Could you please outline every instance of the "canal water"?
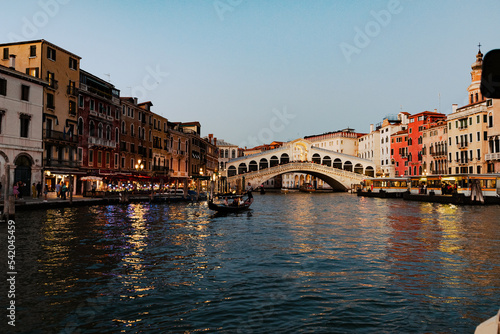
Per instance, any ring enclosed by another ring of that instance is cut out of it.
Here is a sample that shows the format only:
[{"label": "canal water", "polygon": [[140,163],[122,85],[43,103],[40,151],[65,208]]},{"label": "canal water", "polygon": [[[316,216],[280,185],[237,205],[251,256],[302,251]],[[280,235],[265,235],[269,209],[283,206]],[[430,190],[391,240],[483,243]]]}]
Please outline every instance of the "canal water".
[{"label": "canal water", "polygon": [[[303,193],[256,195],[251,211],[218,217],[203,203],[177,204],[140,204],[82,207],[21,212],[16,217],[16,328],[7,327],[5,306],[1,327],[11,332],[40,333],[356,333],[473,333],[476,326],[496,313],[500,307],[500,206],[460,206],[413,202],[396,199],[365,198],[346,193],[307,194]],[[7,229],[5,224],[0,227],[2,244],[6,245]]]}]

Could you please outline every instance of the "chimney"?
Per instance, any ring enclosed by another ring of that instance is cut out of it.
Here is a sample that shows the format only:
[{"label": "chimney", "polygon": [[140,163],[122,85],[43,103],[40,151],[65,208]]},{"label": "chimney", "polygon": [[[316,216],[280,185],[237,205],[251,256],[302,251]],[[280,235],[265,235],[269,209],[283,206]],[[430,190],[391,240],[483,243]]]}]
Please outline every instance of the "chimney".
[{"label": "chimney", "polygon": [[434,112],[437,113],[437,109],[435,107]]},{"label": "chimney", "polygon": [[216,147],[217,143],[217,138],[214,137],[214,144]]},{"label": "chimney", "polygon": [[458,105],[456,104],[452,104],[452,111],[453,113],[457,111]]},{"label": "chimney", "polygon": [[138,98],[136,97],[133,98],[134,102],[134,106],[135,104],[137,107],[138,102]]},{"label": "chimney", "polygon": [[374,131],[374,125],[372,124],[370,124],[370,133]]},{"label": "chimney", "polygon": [[15,70],[15,61],[16,55],[12,54],[10,54],[10,66],[9,66],[10,68]]}]

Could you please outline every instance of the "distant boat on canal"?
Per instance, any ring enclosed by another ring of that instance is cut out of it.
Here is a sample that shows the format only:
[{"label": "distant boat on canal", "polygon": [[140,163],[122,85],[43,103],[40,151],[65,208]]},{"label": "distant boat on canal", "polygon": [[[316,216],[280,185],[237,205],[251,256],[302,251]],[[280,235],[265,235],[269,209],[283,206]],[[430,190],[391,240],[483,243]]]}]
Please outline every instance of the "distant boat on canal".
[{"label": "distant boat on canal", "polygon": [[304,192],[310,193],[311,192],[315,192],[316,190],[313,186],[312,184],[308,183],[304,183],[299,189],[299,191]]}]

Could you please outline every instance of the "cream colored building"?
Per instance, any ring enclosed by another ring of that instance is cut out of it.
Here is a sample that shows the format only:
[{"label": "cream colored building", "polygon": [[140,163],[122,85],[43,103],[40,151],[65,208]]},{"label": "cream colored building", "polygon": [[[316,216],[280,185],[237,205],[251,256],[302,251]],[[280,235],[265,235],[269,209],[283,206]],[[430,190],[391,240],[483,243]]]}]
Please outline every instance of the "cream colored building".
[{"label": "cream colored building", "polygon": [[42,182],[42,132],[43,96],[43,88],[46,82],[17,71],[0,65],[0,179],[2,183],[3,196],[12,194],[13,183],[21,181],[27,186],[23,187],[23,196],[30,196],[32,183]]},{"label": "cream colored building", "polygon": [[80,168],[80,163],[77,158],[78,145],[77,124],[77,102],[80,74],[80,57],[60,47],[45,40],[37,40],[12,43],[0,44],[0,53],[4,56],[0,58],[0,65],[8,66],[10,56],[15,55],[16,69],[33,77],[40,78],[49,83],[44,87],[43,106],[43,121],[39,123],[43,128],[43,162],[45,173],[45,179],[52,188],[61,181],[69,184],[69,176],[81,173]]},{"label": "cream colored building", "polygon": [[432,124],[426,129],[422,130],[422,157],[423,171],[424,175],[435,174],[448,174],[448,127],[446,121],[439,121],[436,123]]},{"label": "cream colored building", "polygon": [[359,137],[358,142],[358,157],[365,159],[370,160],[374,162],[376,167],[376,175],[382,174],[380,154],[381,153],[380,144],[380,136],[381,138],[380,128],[375,130],[373,123],[370,126],[370,133]]},{"label": "cream colored building", "polygon": [[485,158],[487,165],[487,173],[500,173],[500,99],[491,99],[487,100],[487,104],[488,130],[488,150],[486,153]]},{"label": "cream colored building", "polygon": [[463,173],[478,174],[487,172],[487,164],[485,159],[485,155],[488,151],[488,105],[490,100],[486,100],[482,95],[479,87],[481,79],[482,65],[482,58],[483,54],[479,51],[476,56],[476,60],[471,67],[471,83],[468,88],[469,104],[459,108],[453,104],[453,112],[447,116],[448,134],[448,173]]}]

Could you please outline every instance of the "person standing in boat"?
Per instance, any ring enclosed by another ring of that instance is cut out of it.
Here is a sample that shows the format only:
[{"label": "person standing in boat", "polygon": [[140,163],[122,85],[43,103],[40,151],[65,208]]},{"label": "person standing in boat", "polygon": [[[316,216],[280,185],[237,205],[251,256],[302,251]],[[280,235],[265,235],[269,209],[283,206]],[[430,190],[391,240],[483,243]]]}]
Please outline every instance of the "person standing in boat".
[{"label": "person standing in boat", "polygon": [[249,182],[246,188],[246,190],[248,198],[246,202],[252,203],[253,202],[252,187],[250,183],[251,182]]}]

